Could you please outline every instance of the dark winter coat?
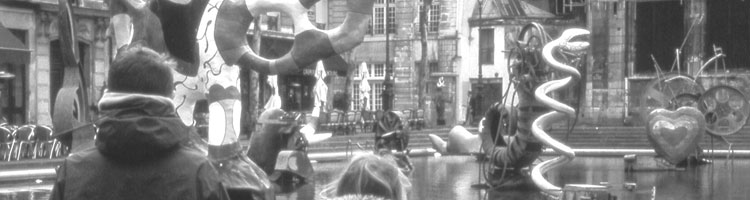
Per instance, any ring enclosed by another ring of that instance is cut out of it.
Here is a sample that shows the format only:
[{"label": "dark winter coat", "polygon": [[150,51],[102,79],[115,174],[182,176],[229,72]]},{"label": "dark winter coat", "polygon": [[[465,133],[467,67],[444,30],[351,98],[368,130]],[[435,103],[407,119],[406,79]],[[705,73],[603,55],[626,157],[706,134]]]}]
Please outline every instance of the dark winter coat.
[{"label": "dark winter coat", "polygon": [[105,117],[97,123],[98,130],[95,147],[84,150],[68,157],[58,171],[58,177],[53,190],[51,199],[56,200],[69,199],[73,200],[102,199],[114,200],[125,199],[172,199],[177,200],[228,199],[226,191],[217,178],[217,173],[204,154],[192,148],[188,148],[183,145],[187,140],[190,129],[184,125],[176,115],[170,99],[157,96],[116,93],[106,93],[100,102],[99,107]]}]

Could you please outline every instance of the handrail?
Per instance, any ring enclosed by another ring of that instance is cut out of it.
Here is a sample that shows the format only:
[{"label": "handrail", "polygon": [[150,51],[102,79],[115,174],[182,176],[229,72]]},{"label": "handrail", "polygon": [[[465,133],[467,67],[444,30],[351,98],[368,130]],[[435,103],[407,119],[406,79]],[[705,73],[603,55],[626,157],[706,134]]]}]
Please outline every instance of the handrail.
[{"label": "handrail", "polygon": [[544,131],[551,124],[567,117],[575,117],[575,109],[546,95],[548,93],[570,85],[580,79],[581,75],[576,68],[557,61],[553,55],[553,50],[560,48],[565,51],[574,52],[585,52],[589,45],[589,42],[570,42],[574,38],[587,35],[591,32],[585,29],[573,28],[564,31],[561,37],[546,44],[542,50],[543,57],[552,68],[559,70],[566,74],[571,75],[565,78],[554,80],[544,83],[535,90],[535,96],[537,100],[551,107],[554,111],[544,114],[539,117],[532,123],[531,130],[534,136],[540,141],[552,148],[562,155],[555,158],[543,162],[533,167],[531,173],[532,181],[544,192],[559,197],[562,193],[561,188],[550,183],[542,175],[551,169],[570,162],[575,156],[573,149],[554,139]]}]

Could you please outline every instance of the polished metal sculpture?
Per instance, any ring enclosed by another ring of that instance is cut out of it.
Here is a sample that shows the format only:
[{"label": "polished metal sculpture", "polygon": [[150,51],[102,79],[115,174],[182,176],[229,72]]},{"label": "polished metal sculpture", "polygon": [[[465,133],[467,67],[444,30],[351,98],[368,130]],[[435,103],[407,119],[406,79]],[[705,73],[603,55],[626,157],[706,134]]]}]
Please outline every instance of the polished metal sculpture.
[{"label": "polished metal sculpture", "polygon": [[738,132],[745,124],[750,114],[750,106],[745,95],[739,90],[731,86],[725,85],[718,85],[705,90],[699,79],[708,66],[713,66],[718,70],[718,61],[726,57],[721,48],[714,47],[714,56],[707,60],[695,74],[695,76],[681,72],[662,73],[657,66],[657,77],[648,83],[639,99],[639,110],[641,118],[645,120],[647,136],[657,155],[654,159],[640,159],[647,162],[629,164],[633,171],[658,169],[673,169],[684,168],[687,162],[699,163],[710,163],[701,158],[702,151],[698,144],[702,137],[706,133],[713,137],[717,137],[729,145],[730,153],[732,144],[724,137]]},{"label": "polished metal sculpture", "polygon": [[554,110],[539,117],[531,125],[533,136],[562,155],[559,157],[545,161],[534,166],[531,172],[532,179],[537,186],[545,192],[551,193],[557,195],[562,193],[561,188],[549,183],[543,175],[546,171],[571,161],[575,156],[573,149],[558,141],[549,136],[545,131],[552,123],[565,119],[565,117],[574,118],[576,113],[573,108],[546,95],[548,93],[569,86],[580,79],[581,75],[576,68],[568,65],[559,61],[555,58],[554,51],[562,51],[574,54],[579,56],[584,54],[590,44],[585,41],[573,41],[574,38],[578,38],[586,36],[591,32],[587,30],[574,28],[565,30],[559,38],[545,45],[542,51],[543,59],[554,69],[561,71],[568,76],[562,79],[553,80],[542,84],[535,91],[535,96],[537,100],[549,106]]}]

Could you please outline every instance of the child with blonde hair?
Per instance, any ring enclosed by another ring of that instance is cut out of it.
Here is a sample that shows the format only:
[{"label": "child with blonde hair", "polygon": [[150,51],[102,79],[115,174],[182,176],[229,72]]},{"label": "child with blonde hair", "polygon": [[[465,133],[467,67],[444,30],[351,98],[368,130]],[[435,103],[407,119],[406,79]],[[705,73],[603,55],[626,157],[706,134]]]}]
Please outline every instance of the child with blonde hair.
[{"label": "child with blonde hair", "polygon": [[393,157],[388,155],[380,156],[372,154],[362,154],[354,157],[350,162],[338,179],[329,184],[322,192],[325,198],[339,200],[374,200],[379,199],[406,200],[408,191],[411,186],[410,182],[406,176],[400,171]]}]

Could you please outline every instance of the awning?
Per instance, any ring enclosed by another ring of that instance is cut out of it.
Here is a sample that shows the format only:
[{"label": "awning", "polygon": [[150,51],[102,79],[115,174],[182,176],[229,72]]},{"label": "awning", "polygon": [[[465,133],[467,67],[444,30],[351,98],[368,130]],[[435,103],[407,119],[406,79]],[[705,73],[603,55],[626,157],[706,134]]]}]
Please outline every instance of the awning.
[{"label": "awning", "polygon": [[30,50],[14,35],[6,28],[0,22],[0,63],[4,63],[8,62],[18,64],[28,64],[30,57]]}]

